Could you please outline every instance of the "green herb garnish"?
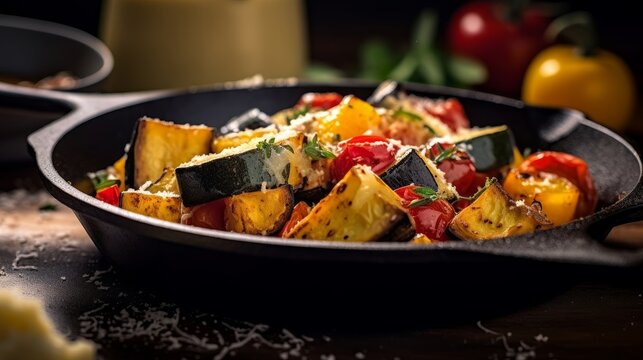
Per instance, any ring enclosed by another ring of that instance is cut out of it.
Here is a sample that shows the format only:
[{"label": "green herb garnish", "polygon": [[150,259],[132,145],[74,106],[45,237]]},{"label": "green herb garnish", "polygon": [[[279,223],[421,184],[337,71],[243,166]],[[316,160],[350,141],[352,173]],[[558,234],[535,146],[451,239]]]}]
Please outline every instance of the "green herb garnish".
[{"label": "green herb garnish", "polygon": [[43,203],[38,209],[38,210],[43,212],[48,211],[55,211],[57,210],[57,206],[55,204],[49,203]]},{"label": "green herb garnish", "polygon": [[120,185],[120,181],[114,178],[105,170],[101,170],[94,173],[89,173],[88,175],[92,182],[95,191],[98,191],[113,185],[116,184]]},{"label": "green herb garnish", "polygon": [[435,130],[430,126],[426,124],[423,124],[423,128],[427,129],[430,132],[434,135],[436,134]]},{"label": "green herb garnish", "polygon": [[439,197],[435,190],[427,187],[417,187],[413,189],[413,192],[421,196],[421,199],[417,199],[413,201],[409,204],[408,208],[413,208],[430,204],[439,198]]},{"label": "green herb garnish", "polygon": [[498,181],[495,177],[491,177],[493,178],[486,178],[485,183],[485,185],[477,190],[472,196],[467,197],[459,196],[459,199],[473,201],[476,199],[490,187]]},{"label": "green herb garnish", "polygon": [[440,151],[440,152],[433,161],[437,164],[438,164],[442,162],[443,161],[454,158],[457,152],[458,148],[455,146],[449,149],[444,149],[441,144],[438,143],[437,146]]},{"label": "green herb garnish", "polygon": [[333,159],[337,157],[330,151],[318,142],[318,138],[316,134],[315,134],[312,140],[304,146],[304,153],[310,157],[314,160],[319,160],[323,158],[329,158]]},{"label": "green herb garnish", "polygon": [[399,107],[394,111],[393,116],[396,117],[402,117],[407,119],[411,121],[422,121],[423,119],[421,116],[415,113],[404,110],[400,107]]},{"label": "green herb garnish", "polygon": [[304,105],[296,109],[291,113],[286,116],[286,120],[288,125],[290,125],[291,121],[296,119],[306,114],[311,110],[311,106],[308,104],[304,104]]},{"label": "green herb garnish", "polygon": [[275,138],[271,138],[268,140],[264,140],[260,141],[257,145],[257,149],[262,150],[264,153],[265,158],[270,158],[273,150],[278,154],[282,152],[285,149],[293,153],[295,153],[293,149],[290,145],[286,144],[286,145],[275,144]]}]

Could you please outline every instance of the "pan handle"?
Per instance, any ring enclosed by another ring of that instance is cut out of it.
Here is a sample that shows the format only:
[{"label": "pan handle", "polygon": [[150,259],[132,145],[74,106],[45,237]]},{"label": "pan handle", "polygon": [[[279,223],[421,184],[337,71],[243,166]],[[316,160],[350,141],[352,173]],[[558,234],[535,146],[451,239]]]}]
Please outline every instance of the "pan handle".
[{"label": "pan handle", "polygon": [[614,209],[607,215],[593,222],[587,227],[587,231],[595,238],[601,240],[605,239],[611,230],[616,226],[629,223],[643,220],[643,182],[639,182],[633,192],[620,203],[616,204]]}]

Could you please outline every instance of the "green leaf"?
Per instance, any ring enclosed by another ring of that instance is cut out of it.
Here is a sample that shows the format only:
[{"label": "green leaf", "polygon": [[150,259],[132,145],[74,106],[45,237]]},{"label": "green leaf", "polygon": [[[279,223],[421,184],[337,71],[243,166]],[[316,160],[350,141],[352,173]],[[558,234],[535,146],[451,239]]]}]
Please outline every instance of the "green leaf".
[{"label": "green leaf", "polygon": [[310,111],[311,108],[309,104],[305,104],[299,108],[295,108],[293,112],[287,115],[286,116],[286,120],[288,125],[290,125],[291,121],[296,119],[306,114]]},{"label": "green leaf", "polygon": [[483,193],[491,186],[495,183],[499,181],[494,177],[490,178],[488,177],[485,181],[485,185],[477,190],[476,193],[471,196],[467,197],[464,197],[460,196],[459,199],[473,201],[476,199]]},{"label": "green leaf", "polygon": [[433,10],[425,10],[420,15],[415,27],[413,38],[413,46],[416,50],[425,51],[433,46],[437,31],[438,16]]},{"label": "green leaf", "polygon": [[269,138],[271,139],[261,141],[257,144],[256,148],[264,152],[264,158],[270,158],[273,150],[279,155],[285,149],[291,152],[291,153],[295,153],[293,149],[289,144],[283,145],[279,144],[275,144],[275,138]]},{"label": "green leaf", "polygon": [[375,39],[368,41],[362,45],[360,53],[361,71],[358,77],[365,79],[382,81],[387,79],[390,72],[396,67],[397,57],[387,44],[380,40]]},{"label": "green leaf", "polygon": [[318,139],[317,135],[314,135],[313,139],[304,146],[304,153],[310,157],[314,160],[319,160],[323,158],[335,158],[336,156],[326,148],[322,145],[318,143]]},{"label": "green leaf", "polygon": [[438,194],[432,188],[424,187],[417,187],[413,189],[413,192],[423,197],[413,201],[409,204],[408,208],[413,208],[430,204],[439,198]]},{"label": "green leaf", "polygon": [[446,79],[443,63],[441,58],[438,53],[434,50],[427,50],[429,51],[424,51],[418,54],[419,60],[418,66],[419,70],[426,82],[436,85],[445,85]]},{"label": "green leaf", "polygon": [[398,107],[393,113],[393,117],[398,117],[396,118],[402,117],[407,119],[411,121],[422,121],[423,119],[421,116],[412,112],[404,110],[400,107]]},{"label": "green leaf", "polygon": [[456,154],[458,149],[456,146],[454,146],[448,149],[444,150],[440,144],[438,144],[438,147],[441,151],[438,155],[434,160],[435,164],[439,164],[443,161],[453,158]]},{"label": "green leaf", "polygon": [[409,53],[405,55],[405,56],[390,73],[388,76],[389,79],[394,80],[399,82],[408,81],[411,77],[417,68],[418,64],[418,60],[414,53]]},{"label": "green leaf", "polygon": [[484,83],[487,79],[488,75],[486,68],[482,63],[469,58],[458,56],[450,56],[447,60],[447,67],[450,74],[454,79],[456,81],[466,86],[476,85]]}]

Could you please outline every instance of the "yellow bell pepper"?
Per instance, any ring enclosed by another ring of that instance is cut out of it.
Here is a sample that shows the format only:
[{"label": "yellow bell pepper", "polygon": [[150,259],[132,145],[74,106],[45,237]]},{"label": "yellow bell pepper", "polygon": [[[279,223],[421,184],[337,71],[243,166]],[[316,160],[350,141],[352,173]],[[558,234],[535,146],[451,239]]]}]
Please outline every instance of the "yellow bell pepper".
[{"label": "yellow bell pepper", "polygon": [[329,111],[329,114],[318,122],[315,129],[320,138],[321,142],[330,143],[336,143],[364,133],[366,130],[377,130],[381,122],[381,117],[371,105],[351,95],[345,97],[339,105]]},{"label": "yellow bell pepper", "polygon": [[[552,24],[561,35],[567,34],[576,45],[555,45],[544,50],[535,57],[527,69],[523,84],[523,99],[526,103],[545,106],[573,108],[584,112],[592,119],[615,130],[623,130],[633,115],[636,97],[636,91],[632,73],[624,61],[613,53],[598,48],[591,19],[587,13],[573,13],[558,19]],[[581,26],[586,31],[577,31]],[[576,31],[567,31],[574,27]]]},{"label": "yellow bell pepper", "polygon": [[557,45],[544,50],[538,55],[529,66],[525,78],[523,90],[523,98],[526,103],[537,105],[573,108],[582,111],[595,121],[617,130],[624,129],[631,117],[634,109],[635,95],[635,88],[632,75],[626,64],[614,54],[604,50],[599,51],[595,56],[585,56],[579,55],[575,47],[567,45]]},{"label": "yellow bell pepper", "polygon": [[579,189],[567,179],[552,174],[544,173],[539,173],[538,175],[522,173],[517,169],[512,169],[504,180],[503,187],[508,194],[515,200],[524,200],[526,204],[530,205],[535,201],[539,202],[542,206],[542,211],[555,226],[564,224],[574,219],[574,217],[580,193]]}]

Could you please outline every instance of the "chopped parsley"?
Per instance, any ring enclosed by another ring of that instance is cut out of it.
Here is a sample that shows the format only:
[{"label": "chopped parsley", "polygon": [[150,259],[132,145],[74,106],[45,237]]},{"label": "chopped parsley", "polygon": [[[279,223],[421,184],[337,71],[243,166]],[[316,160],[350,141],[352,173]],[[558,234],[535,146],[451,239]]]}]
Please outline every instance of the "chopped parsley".
[{"label": "chopped parsley", "polygon": [[316,134],[315,134],[312,140],[304,146],[304,153],[310,157],[314,160],[319,160],[323,158],[330,158],[332,159],[337,157],[334,154],[318,142],[318,138]]},{"label": "chopped parsley", "polygon": [[441,144],[438,143],[437,146],[440,151],[440,153],[435,157],[434,161],[436,164],[440,164],[441,162],[449,159],[453,159],[457,153],[458,149],[456,146],[454,146],[448,149],[444,149]]},{"label": "chopped parsley", "polygon": [[409,204],[408,208],[413,208],[430,204],[439,198],[437,192],[431,188],[427,187],[417,187],[413,189],[413,192],[421,196],[423,198],[414,200]]},{"label": "chopped parsley", "polygon": [[396,117],[402,117],[407,119],[411,121],[422,121],[423,119],[421,116],[415,113],[404,110],[400,107],[399,107],[394,111],[393,116]]},{"label": "chopped parsley", "polygon": [[96,172],[87,174],[92,182],[95,192],[111,186],[115,184],[120,185],[120,181],[112,176],[105,170],[101,170]]},{"label": "chopped parsley", "polygon": [[257,145],[257,149],[262,150],[264,154],[265,158],[270,158],[273,150],[278,154],[282,152],[285,149],[293,153],[295,153],[293,149],[290,145],[286,144],[286,145],[275,144],[275,138],[271,138],[268,140],[264,140],[260,141]]},{"label": "chopped parsley", "polygon": [[308,104],[304,104],[304,105],[298,108],[294,109],[294,111],[287,115],[286,116],[286,120],[288,125],[290,125],[291,121],[296,119],[306,114],[311,110],[311,106]]}]

